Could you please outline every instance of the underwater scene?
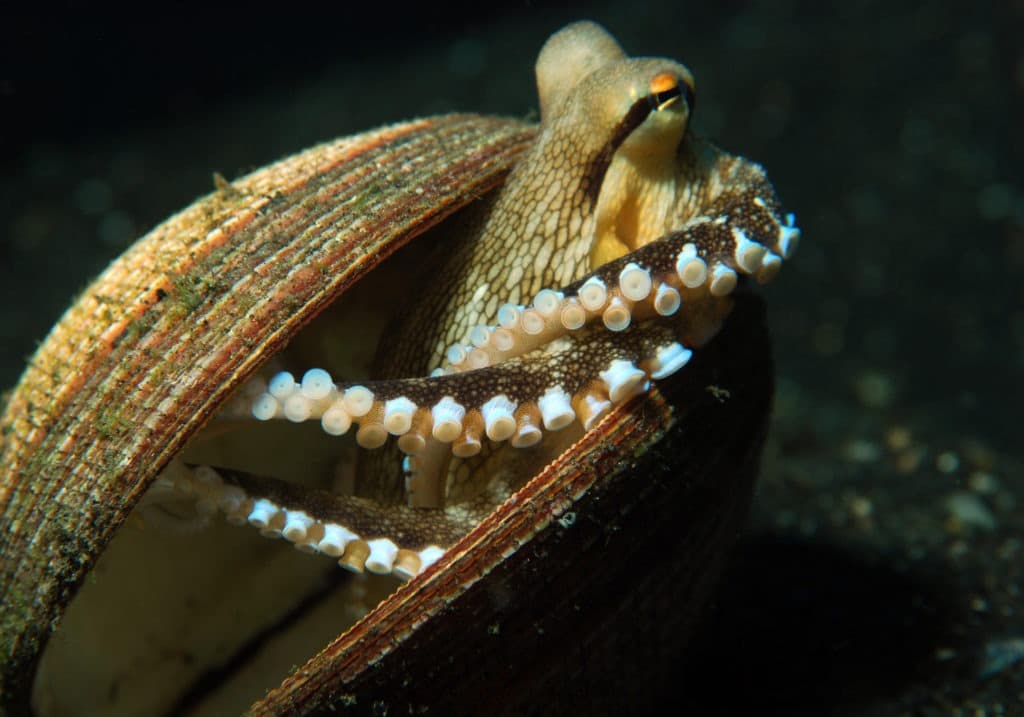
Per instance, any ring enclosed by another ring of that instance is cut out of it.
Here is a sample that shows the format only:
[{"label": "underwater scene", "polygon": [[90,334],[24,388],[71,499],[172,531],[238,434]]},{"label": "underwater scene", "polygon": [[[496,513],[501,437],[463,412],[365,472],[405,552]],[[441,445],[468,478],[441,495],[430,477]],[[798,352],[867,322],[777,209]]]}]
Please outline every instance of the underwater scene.
[{"label": "underwater scene", "polygon": [[[4,594],[0,714],[211,714],[350,714],[661,714],[666,703],[682,714],[901,717],[1024,715],[1024,457],[1020,397],[1024,373],[1024,3],[861,2],[535,3],[399,8],[167,11],[163,20],[77,12],[56,18],[25,11],[0,66],[0,101],[9,129],[0,140],[0,491],[0,587]],[[47,333],[76,301],[75,333],[47,354]],[[424,120],[333,145],[336,138],[450,112],[511,119]],[[89,284],[122,254],[131,265],[109,279],[111,299]],[[350,210],[313,217],[325,195],[344,197]],[[302,233],[327,235],[302,269]],[[255,231],[250,256],[217,253]],[[132,392],[168,382],[134,414]],[[153,236],[146,256],[128,249],[174,214]],[[586,235],[581,250],[541,240]],[[248,174],[314,147],[263,175]]]}]

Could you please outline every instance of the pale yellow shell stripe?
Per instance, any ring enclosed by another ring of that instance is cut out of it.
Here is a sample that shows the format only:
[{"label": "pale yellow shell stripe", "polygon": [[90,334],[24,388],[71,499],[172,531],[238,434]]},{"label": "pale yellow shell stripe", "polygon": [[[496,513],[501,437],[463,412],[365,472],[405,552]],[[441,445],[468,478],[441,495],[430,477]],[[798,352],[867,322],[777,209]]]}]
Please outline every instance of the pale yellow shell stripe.
[{"label": "pale yellow shell stripe", "polygon": [[0,592],[6,596],[0,617],[4,659],[32,660],[54,617],[149,481],[238,384],[324,306],[402,241],[425,229],[499,182],[533,135],[530,127],[511,121],[457,115],[390,127],[309,150],[230,184],[160,225],[104,272],[57,325],[31,361],[2,415],[0,503]]}]

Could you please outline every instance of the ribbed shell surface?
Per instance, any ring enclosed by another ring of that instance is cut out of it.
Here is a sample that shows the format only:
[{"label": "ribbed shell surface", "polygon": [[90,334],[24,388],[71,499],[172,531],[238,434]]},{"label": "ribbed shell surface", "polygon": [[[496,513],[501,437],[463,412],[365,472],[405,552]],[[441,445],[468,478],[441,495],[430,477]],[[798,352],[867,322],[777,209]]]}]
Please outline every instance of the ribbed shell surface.
[{"label": "ribbed shell surface", "polygon": [[101,551],[153,477],[213,413],[226,396],[314,316],[402,244],[499,184],[533,136],[531,127],[511,120],[470,116],[444,116],[391,126],[317,146],[221,187],[151,231],[111,265],[75,302],[41,345],[3,408],[0,453],[0,629],[3,704],[16,705],[25,693],[40,652],[62,610]]}]

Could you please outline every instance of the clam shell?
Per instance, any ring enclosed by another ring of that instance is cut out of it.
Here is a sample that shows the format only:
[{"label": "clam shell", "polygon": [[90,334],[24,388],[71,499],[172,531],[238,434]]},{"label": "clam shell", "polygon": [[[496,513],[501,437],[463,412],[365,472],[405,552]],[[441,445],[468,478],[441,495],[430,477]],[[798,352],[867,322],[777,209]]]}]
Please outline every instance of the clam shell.
[{"label": "clam shell", "polygon": [[448,116],[396,125],[312,148],[227,185],[162,223],[117,259],[67,311],[32,358],[3,410],[0,494],[0,642],[3,646],[0,693],[8,704],[23,705],[38,657],[63,609],[102,550],[156,474],[240,383],[320,311],[402,244],[497,185],[532,137],[532,128],[515,121],[474,116]]},{"label": "clam shell", "polygon": [[[452,116],[405,123],[321,145],[224,186],[153,230],[116,261],[71,307],[36,353],[3,410],[0,452],[0,638],[0,704],[13,712],[24,710],[39,655],[71,597],[151,480],[235,389],[316,314],[403,244],[500,183],[532,136],[532,128],[514,121],[472,116]],[[355,713],[434,708],[443,714],[581,710],[588,703],[640,705],[655,692],[701,606],[748,504],[771,396],[770,352],[758,300],[741,294],[727,327],[677,379],[617,409],[416,579],[404,586],[252,708],[259,714],[304,714],[346,707]]]}]

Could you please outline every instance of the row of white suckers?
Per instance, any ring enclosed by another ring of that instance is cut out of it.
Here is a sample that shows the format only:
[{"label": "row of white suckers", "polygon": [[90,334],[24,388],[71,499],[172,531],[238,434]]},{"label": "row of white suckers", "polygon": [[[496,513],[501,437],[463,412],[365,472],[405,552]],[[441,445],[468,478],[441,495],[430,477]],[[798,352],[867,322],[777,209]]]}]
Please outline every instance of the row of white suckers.
[{"label": "row of white suckers", "polygon": [[[513,356],[521,355],[564,331],[573,331],[583,328],[592,317],[599,316],[606,329],[617,332],[626,330],[632,322],[635,304],[646,301],[657,315],[666,316],[674,315],[683,302],[680,291],[673,283],[692,291],[706,285],[708,293],[715,297],[728,296],[735,288],[738,280],[736,271],[719,261],[713,261],[710,268],[694,243],[685,243],[676,259],[674,276],[653,276],[651,270],[631,261],[620,271],[614,288],[595,275],[584,282],[575,296],[567,297],[561,292],[545,289],[537,293],[530,307],[506,303],[499,307],[496,326],[475,326],[469,333],[470,344],[453,344],[446,353],[448,368],[436,370],[434,374],[447,374],[486,367]],[[784,258],[788,258],[796,248],[801,231],[793,226],[794,217],[790,213],[786,218],[787,225],[780,226],[778,244],[782,257],[751,240],[741,229],[733,228],[735,262],[740,271],[754,276],[761,284],[770,281],[777,273]]]},{"label": "row of white suckers", "polygon": [[376,574],[390,574],[404,581],[414,577],[438,560],[445,552],[439,546],[429,546],[417,551],[401,548],[388,538],[364,539],[344,526],[318,521],[303,511],[282,508],[267,498],[250,498],[240,486],[227,484],[212,467],[199,466],[192,470],[181,470],[169,478],[175,491],[183,496],[195,499],[197,512],[210,514],[219,509],[230,524],[241,526],[248,524],[258,529],[264,537],[285,539],[302,552],[324,554],[338,560],[339,566],[357,574],[366,570]]},{"label": "row of white suckers", "polygon": [[451,396],[444,396],[431,407],[422,409],[405,395],[380,401],[368,387],[357,385],[340,390],[326,370],[309,369],[298,383],[290,372],[280,372],[271,379],[264,392],[256,396],[252,403],[252,415],[259,420],[284,418],[297,423],[319,418],[324,431],[332,435],[343,435],[355,420],[361,419],[355,438],[360,446],[371,449],[382,446],[389,435],[397,436],[399,449],[412,457],[424,449],[428,438],[451,444],[453,455],[468,458],[480,451],[482,434],[496,442],[508,440],[514,447],[523,448],[534,445],[542,439],[541,426],[548,431],[562,430],[578,419],[587,431],[617,404],[648,388],[648,378],[662,379],[677,371],[689,361],[693,353],[676,341],[658,349],[654,357],[643,362],[644,369],[625,359],[613,359],[606,370],[599,372],[601,388],[590,387],[571,396],[560,386],[549,387],[536,401],[518,404],[503,394],[495,395],[477,409],[464,407]]},{"label": "row of white suckers", "polygon": [[[688,361],[692,352],[676,342],[662,347],[640,367],[627,360],[614,360],[600,375],[607,393],[582,392],[572,397],[559,386],[551,386],[535,402],[519,405],[504,395],[496,395],[474,411],[447,395],[426,411],[404,396],[379,401],[368,387],[358,385],[339,390],[326,370],[310,369],[299,383],[289,371],[276,374],[268,384],[250,383],[251,415],[260,420],[284,418],[296,423],[318,418],[326,434],[345,435],[355,419],[361,419],[355,440],[365,448],[381,447],[389,435],[399,436],[399,448],[411,456],[423,450],[429,437],[452,445],[453,454],[465,458],[479,453],[481,433],[493,441],[511,440],[513,447],[533,446],[541,439],[540,425],[551,432],[566,427],[576,419],[588,430],[616,404],[646,387],[647,377],[657,380],[672,374]],[[433,375],[485,367],[495,360],[523,353],[561,331],[581,328],[590,316],[600,314],[606,327],[619,332],[629,326],[633,303],[650,299],[655,312],[666,317],[679,309],[681,293],[666,282],[654,281],[649,270],[631,262],[621,270],[616,291],[610,291],[603,281],[593,276],[581,286],[577,296],[567,298],[559,291],[541,290],[530,308],[506,304],[498,309],[498,327],[477,326],[470,333],[471,346],[453,346],[448,353],[449,368],[435,371]],[[736,287],[737,273],[717,261],[710,271],[693,243],[686,243],[678,255],[675,268],[679,281],[690,290],[706,285],[711,296],[726,296]],[[765,282],[776,273],[783,259],[734,228],[736,266]],[[778,247],[784,258],[792,254],[800,235],[792,215],[786,215],[786,225],[779,227]]]}]

